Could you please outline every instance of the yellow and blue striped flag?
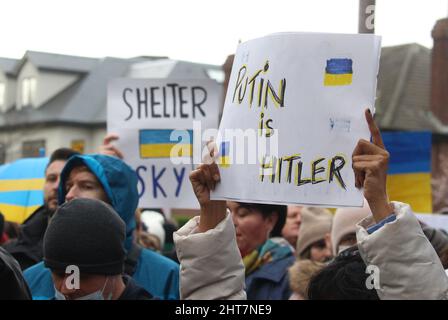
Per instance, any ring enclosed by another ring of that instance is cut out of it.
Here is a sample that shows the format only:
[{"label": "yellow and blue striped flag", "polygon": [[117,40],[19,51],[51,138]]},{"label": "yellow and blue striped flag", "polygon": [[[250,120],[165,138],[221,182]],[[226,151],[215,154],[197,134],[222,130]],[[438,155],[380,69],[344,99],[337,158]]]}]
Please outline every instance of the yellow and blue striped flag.
[{"label": "yellow and blue striped flag", "polygon": [[351,59],[345,58],[340,59],[335,58],[327,60],[326,64],[324,82],[324,86],[340,86],[349,85],[352,83],[353,67],[353,63]]},{"label": "yellow and blue striped flag", "polygon": [[179,145],[178,153],[172,156],[177,157],[191,157],[193,152],[193,130],[160,129],[145,129],[139,131],[139,142],[140,158],[170,158],[172,149],[175,145]]},{"label": "yellow and blue striped flag", "polygon": [[27,159],[21,159],[11,163],[0,166],[0,212],[2,212],[6,220],[21,223],[44,202],[43,191],[45,180],[45,169],[48,162],[48,158],[31,158]]},{"label": "yellow and blue striped flag", "polygon": [[387,183],[387,188],[390,200],[394,200],[409,203],[415,212],[427,213],[432,211],[431,172],[431,132],[384,132],[382,135],[385,146],[390,155]]},{"label": "yellow and blue striped flag", "polygon": [[230,142],[228,141],[224,141],[220,143],[219,156],[218,163],[221,167],[226,168],[228,168],[230,165],[230,155],[229,157]]}]

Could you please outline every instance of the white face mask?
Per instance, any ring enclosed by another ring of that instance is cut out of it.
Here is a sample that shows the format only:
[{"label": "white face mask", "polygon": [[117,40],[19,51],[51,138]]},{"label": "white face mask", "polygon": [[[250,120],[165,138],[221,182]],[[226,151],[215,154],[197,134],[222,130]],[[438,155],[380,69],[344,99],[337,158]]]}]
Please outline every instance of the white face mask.
[{"label": "white face mask", "polygon": [[[111,300],[112,296],[112,292],[108,295],[107,299],[104,298],[103,293],[104,290],[106,286],[107,282],[109,278],[107,278],[102,289],[91,293],[81,297],[74,299],[75,300]],[[58,300],[67,300],[64,294],[62,294],[55,286],[55,299]]]}]

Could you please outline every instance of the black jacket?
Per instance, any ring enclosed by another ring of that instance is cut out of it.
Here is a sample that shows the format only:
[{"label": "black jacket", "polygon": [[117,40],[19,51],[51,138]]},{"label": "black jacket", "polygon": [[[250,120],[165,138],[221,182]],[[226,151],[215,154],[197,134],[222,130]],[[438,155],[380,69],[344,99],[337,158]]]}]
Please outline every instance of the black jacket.
[{"label": "black jacket", "polygon": [[43,239],[48,223],[49,214],[46,207],[42,206],[35,211],[21,226],[18,239],[13,240],[3,245],[3,246],[19,263],[22,270],[24,270],[33,265],[43,260]]},{"label": "black jacket", "polygon": [[124,274],[123,279],[123,280],[125,284],[125,289],[121,295],[118,300],[152,300],[155,298],[143,288],[138,285],[132,278]]},{"label": "black jacket", "polygon": [[0,300],[31,300],[31,294],[24,279],[18,263],[10,254],[0,247]]}]

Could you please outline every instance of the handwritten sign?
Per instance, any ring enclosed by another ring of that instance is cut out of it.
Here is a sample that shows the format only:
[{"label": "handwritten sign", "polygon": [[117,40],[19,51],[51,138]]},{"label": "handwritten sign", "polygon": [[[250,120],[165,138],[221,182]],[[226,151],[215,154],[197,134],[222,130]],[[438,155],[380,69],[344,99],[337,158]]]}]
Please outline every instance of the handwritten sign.
[{"label": "handwritten sign", "polygon": [[363,198],[361,192],[355,188],[354,175],[351,164],[351,155],[359,138],[369,139],[369,132],[364,116],[364,109],[374,106],[380,49],[380,38],[372,35],[354,35],[303,33],[286,33],[273,35],[240,44],[235,57],[226,98],[224,111],[217,140],[218,158],[222,180],[211,198],[250,202],[319,205],[331,207],[346,206],[362,206]]},{"label": "handwritten sign", "polygon": [[120,136],[117,146],[124,154],[124,161],[134,168],[138,176],[139,207],[197,208],[198,205],[189,181],[189,174],[193,168],[193,150],[195,145],[198,150],[205,144],[201,142],[201,132],[209,128],[217,128],[220,97],[222,88],[218,83],[212,80],[148,79],[116,79],[109,82],[108,95],[108,132],[115,133]]}]

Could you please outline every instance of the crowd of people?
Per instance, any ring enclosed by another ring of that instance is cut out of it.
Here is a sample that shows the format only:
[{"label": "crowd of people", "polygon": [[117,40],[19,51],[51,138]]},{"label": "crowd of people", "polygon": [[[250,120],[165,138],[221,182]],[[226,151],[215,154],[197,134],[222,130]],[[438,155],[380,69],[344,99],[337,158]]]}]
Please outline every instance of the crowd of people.
[{"label": "crowd of people", "polygon": [[65,148],[56,150],[51,156],[45,172],[44,205],[35,211],[19,228],[16,235],[6,234],[3,229],[5,224],[0,218],[0,233],[3,244],[0,250],[0,299],[98,300],[205,299],[291,300],[320,299],[448,299],[448,278],[444,270],[447,266],[448,236],[445,232],[431,228],[418,221],[409,205],[389,200],[386,189],[386,179],[389,156],[369,110],[365,115],[373,141],[360,140],[353,152],[352,160],[356,186],[363,190],[365,200],[363,208],[341,208],[334,212],[321,208],[210,200],[210,193],[220,182],[219,166],[215,163],[199,165],[190,175],[190,183],[200,205],[200,215],[191,219],[178,230],[156,209],[138,209],[137,175],[122,159],[122,154],[112,145],[117,136],[107,136],[98,154],[82,155]]}]

